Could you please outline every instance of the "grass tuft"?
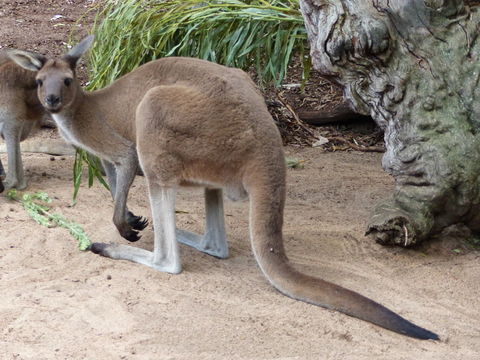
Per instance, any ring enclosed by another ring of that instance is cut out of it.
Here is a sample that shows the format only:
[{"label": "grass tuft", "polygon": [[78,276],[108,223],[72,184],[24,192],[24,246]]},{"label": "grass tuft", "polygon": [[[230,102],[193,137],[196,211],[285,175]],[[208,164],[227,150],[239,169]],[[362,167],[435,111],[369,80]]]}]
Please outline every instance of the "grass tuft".
[{"label": "grass tuft", "polygon": [[97,89],[108,85],[120,76],[129,72],[145,62],[167,56],[184,56],[200,58],[225,65],[248,70],[254,67],[261,85],[270,81],[279,86],[285,76],[293,54],[302,54],[306,65],[311,62],[306,54],[307,38],[298,0],[249,1],[229,0],[206,1],[202,0],[172,0],[168,1],[156,0],[109,0],[99,16],[93,31],[96,36],[95,44],[91,53],[90,66],[92,77],[89,89]]}]

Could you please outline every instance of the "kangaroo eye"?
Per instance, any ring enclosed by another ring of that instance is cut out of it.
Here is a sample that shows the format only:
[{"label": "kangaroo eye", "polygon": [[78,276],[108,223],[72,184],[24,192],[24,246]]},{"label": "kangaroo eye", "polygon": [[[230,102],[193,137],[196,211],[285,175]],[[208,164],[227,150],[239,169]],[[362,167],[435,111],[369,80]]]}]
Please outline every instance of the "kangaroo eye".
[{"label": "kangaroo eye", "polygon": [[65,78],[64,81],[64,83],[67,87],[70,86],[73,80],[72,78]]},{"label": "kangaroo eye", "polygon": [[43,81],[39,79],[37,79],[36,82],[37,86],[41,87],[43,85]]}]

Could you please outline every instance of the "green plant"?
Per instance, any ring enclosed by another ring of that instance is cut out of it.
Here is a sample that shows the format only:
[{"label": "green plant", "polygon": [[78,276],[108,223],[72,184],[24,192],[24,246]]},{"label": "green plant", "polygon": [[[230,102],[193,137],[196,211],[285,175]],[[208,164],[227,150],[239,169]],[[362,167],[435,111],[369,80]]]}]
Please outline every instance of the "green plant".
[{"label": "green plant", "polygon": [[56,225],[69,230],[70,234],[78,241],[78,248],[82,251],[88,250],[91,246],[91,242],[81,226],[75,223],[71,222],[61,215],[49,212],[49,207],[46,205],[51,203],[52,201],[46,192],[38,192],[33,194],[21,193],[14,189],[12,189],[7,192],[7,197],[14,201],[21,203],[23,207],[27,212],[31,218],[41,225],[48,227],[52,227]]},{"label": "green plant", "polygon": [[95,178],[109,191],[109,186],[105,181],[102,174],[100,162],[98,158],[81,149],[77,149],[75,156],[75,159],[73,171],[74,190],[73,197],[73,202],[75,203],[77,198],[82,179],[84,168],[84,164],[88,165],[87,166],[88,172],[88,186],[91,187]]},{"label": "green plant", "polygon": [[256,0],[247,1],[231,0],[206,1],[202,0],[127,0],[123,1],[109,0],[97,19],[103,19],[95,25],[93,31],[96,35],[96,41],[90,57],[90,69],[93,76],[89,88],[96,89],[106,86],[122,75],[131,71],[147,61],[168,56],[187,56],[201,58],[229,66],[233,66],[247,70],[255,66],[260,83],[273,81],[276,85],[280,84],[285,76],[293,54],[300,54],[306,65],[311,63],[305,50],[307,46],[307,38],[298,0],[272,1]]},{"label": "green plant", "polygon": [[480,250],[480,237],[477,235],[473,235],[472,237],[468,239],[468,242],[469,244],[473,249]]},{"label": "green plant", "polygon": [[284,160],[286,160],[286,164],[287,168],[298,169],[303,169],[304,167],[305,160],[300,160],[296,158],[288,158],[288,157]]}]

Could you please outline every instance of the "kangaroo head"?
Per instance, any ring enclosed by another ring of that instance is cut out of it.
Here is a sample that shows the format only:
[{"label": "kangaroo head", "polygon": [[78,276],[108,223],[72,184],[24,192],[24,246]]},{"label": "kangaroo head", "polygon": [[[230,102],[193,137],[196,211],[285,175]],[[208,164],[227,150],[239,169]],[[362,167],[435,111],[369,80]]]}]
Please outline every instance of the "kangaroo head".
[{"label": "kangaroo head", "polygon": [[9,51],[9,56],[15,63],[28,70],[37,71],[36,79],[38,96],[39,100],[45,109],[52,113],[57,113],[68,107],[73,103],[78,91],[80,91],[80,86],[77,80],[75,71],[78,61],[81,57],[92,45],[94,38],[93,36],[88,36],[75,46],[66,54],[59,58],[48,59],[42,55],[24,51],[16,50]]}]

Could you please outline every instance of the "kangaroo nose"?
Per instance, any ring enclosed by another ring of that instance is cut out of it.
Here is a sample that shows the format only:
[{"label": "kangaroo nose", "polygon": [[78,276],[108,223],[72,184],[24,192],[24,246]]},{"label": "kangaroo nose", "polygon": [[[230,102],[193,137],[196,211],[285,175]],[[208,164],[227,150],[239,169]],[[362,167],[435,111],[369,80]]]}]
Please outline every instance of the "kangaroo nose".
[{"label": "kangaroo nose", "polygon": [[55,95],[48,95],[45,99],[46,104],[53,107],[57,106],[60,102],[60,97]]}]

